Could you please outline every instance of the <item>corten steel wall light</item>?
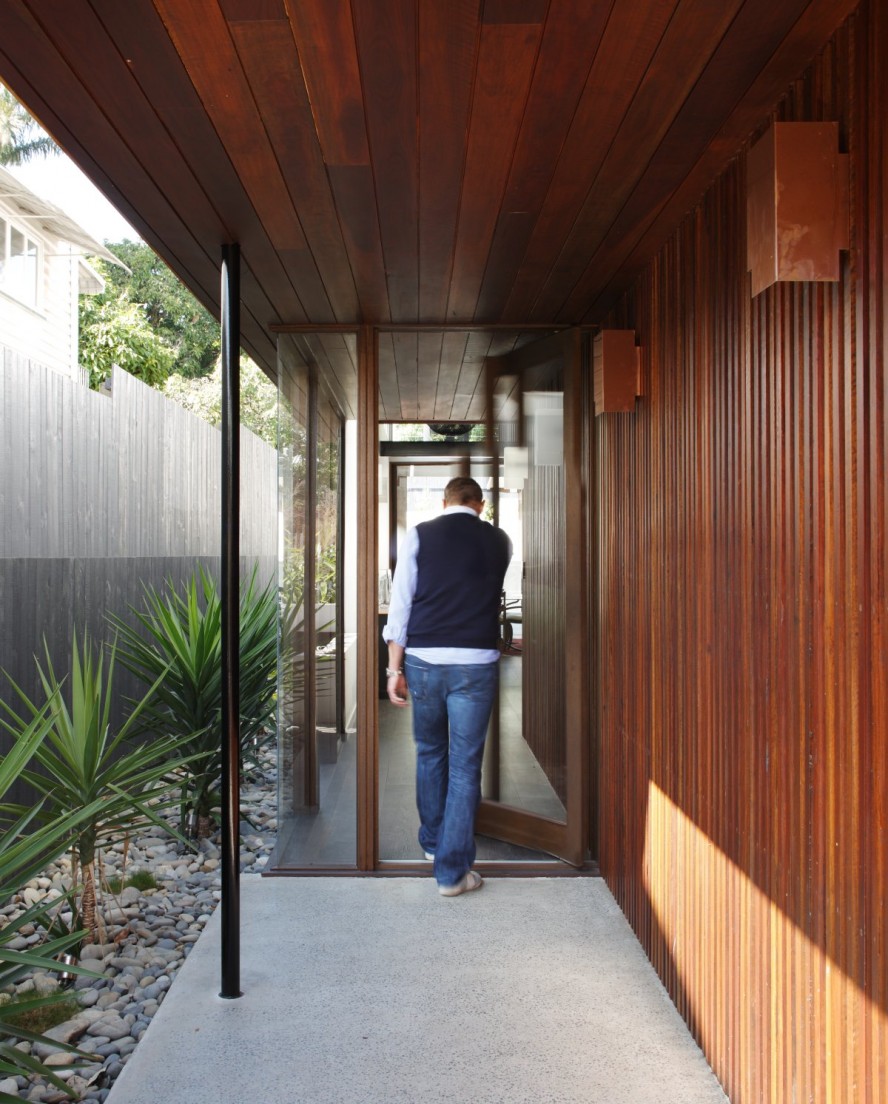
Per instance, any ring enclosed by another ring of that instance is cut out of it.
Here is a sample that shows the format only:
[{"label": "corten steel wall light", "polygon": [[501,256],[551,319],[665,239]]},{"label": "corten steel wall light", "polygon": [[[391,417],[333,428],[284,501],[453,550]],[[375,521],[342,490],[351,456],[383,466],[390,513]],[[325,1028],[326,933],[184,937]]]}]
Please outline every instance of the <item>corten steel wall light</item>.
[{"label": "corten steel wall light", "polygon": [[747,266],[751,274],[751,289],[753,297],[778,281],[837,281],[840,275],[840,251],[849,249],[849,156],[840,152],[837,122],[777,122],[750,148],[747,161]]},{"label": "corten steel wall light", "polygon": [[640,379],[640,349],[635,345],[635,330],[606,329],[598,331],[593,340],[593,374],[595,414],[634,411],[637,396],[641,394]]}]

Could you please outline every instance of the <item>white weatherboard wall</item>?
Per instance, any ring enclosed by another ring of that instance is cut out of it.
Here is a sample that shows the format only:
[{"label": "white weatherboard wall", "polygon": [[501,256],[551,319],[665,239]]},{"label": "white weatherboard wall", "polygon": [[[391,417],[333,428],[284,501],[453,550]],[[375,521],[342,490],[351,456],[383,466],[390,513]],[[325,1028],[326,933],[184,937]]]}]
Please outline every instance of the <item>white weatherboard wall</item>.
[{"label": "white weatherboard wall", "polygon": [[[27,306],[16,297],[13,288],[0,286],[0,343],[26,360],[45,365],[70,378],[76,378],[78,371],[77,313],[80,258],[71,245],[44,237],[35,229],[29,229],[29,234],[39,241],[41,269],[37,307]],[[14,213],[7,214],[0,206],[0,217],[8,218],[16,225]]]}]

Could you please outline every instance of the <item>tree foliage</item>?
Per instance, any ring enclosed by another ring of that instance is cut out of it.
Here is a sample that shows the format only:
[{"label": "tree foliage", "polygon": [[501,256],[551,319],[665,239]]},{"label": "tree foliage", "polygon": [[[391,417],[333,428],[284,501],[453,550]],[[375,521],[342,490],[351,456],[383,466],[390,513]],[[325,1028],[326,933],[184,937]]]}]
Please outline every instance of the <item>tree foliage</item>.
[{"label": "tree foliage", "polygon": [[4,86],[0,85],[0,165],[19,165],[38,157],[59,154],[59,148],[52,138],[47,134],[20,103]]},{"label": "tree foliage", "polygon": [[[131,270],[131,275],[118,267],[98,261],[94,263],[107,283],[103,294],[80,297],[80,364],[89,370],[91,386],[97,387],[109,376],[114,363],[165,394],[212,425],[221,424],[220,326],[145,243],[126,241],[106,244]],[[249,358],[241,357],[241,419],[246,426],[274,447],[277,443],[276,388]]]},{"label": "tree foliage", "polygon": [[146,243],[125,241],[106,243],[108,247],[128,268],[129,272],[115,266],[107,266],[102,270],[107,284],[102,299],[137,305],[150,327],[171,352],[173,360],[172,372],[185,377],[196,378],[206,376],[212,371],[220,352],[220,323],[207,311]]},{"label": "tree foliage", "polygon": [[125,241],[106,244],[130,271],[104,262],[95,262],[106,283],[102,294],[81,296],[80,305],[80,362],[90,370],[91,383],[94,387],[110,374],[111,365],[115,363],[152,386],[161,386],[171,372],[189,378],[200,378],[211,372],[218,358],[220,346],[219,325],[146,243]]},{"label": "tree foliage", "polygon": [[124,299],[109,299],[104,296],[81,296],[79,319],[80,335],[79,359],[81,366],[89,371],[90,387],[97,388],[110,376],[114,363],[151,386],[161,387],[173,368],[174,355],[165,342],[151,327],[139,306]]},{"label": "tree foliage", "polygon": [[[277,392],[275,387],[258,367],[249,358],[241,356],[240,416],[243,424],[273,447],[277,447],[278,439],[277,410]],[[170,375],[162,389],[164,393],[184,407],[213,425],[221,425],[221,366],[218,362],[209,376],[189,379],[179,375]]]}]

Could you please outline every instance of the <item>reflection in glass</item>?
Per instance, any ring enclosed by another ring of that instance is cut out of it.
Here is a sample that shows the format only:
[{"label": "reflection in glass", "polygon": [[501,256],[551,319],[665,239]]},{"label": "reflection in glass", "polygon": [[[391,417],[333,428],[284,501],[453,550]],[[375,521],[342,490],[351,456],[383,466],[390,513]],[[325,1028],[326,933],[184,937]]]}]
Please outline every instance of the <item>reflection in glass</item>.
[{"label": "reflection in glass", "polygon": [[[431,460],[426,433],[409,434],[397,426],[381,426],[382,453],[379,476],[380,558],[380,629],[385,621],[384,596],[398,548],[408,528],[441,512],[445,482],[454,475],[469,474],[480,482],[487,501],[484,518],[502,527],[512,539],[515,552],[504,582],[500,695],[488,740],[483,782],[484,797],[561,821],[565,820],[563,743],[550,754],[527,721],[538,720],[539,699],[523,676],[525,643],[529,627],[536,637],[530,646],[532,665],[540,664],[547,648],[554,648],[557,672],[563,672],[561,633],[556,641],[541,627],[540,606],[553,603],[541,590],[542,562],[563,558],[563,498],[557,490],[544,518],[536,515],[543,488],[558,483],[563,446],[560,388],[535,380],[535,393],[527,395],[520,375],[502,376],[492,398],[497,413],[494,448],[479,441],[480,431],[472,434],[477,447]],[[379,712],[379,853],[382,860],[423,861],[417,838],[418,821],[415,804],[415,757],[410,709],[400,710],[386,702],[381,678]],[[547,856],[486,836],[478,836],[478,861],[539,861]],[[536,600],[531,599],[531,626],[525,608],[525,575],[530,569]],[[415,450],[401,448],[387,456],[385,441],[414,442]],[[556,548],[544,549],[541,526],[552,526],[545,536]],[[529,529],[526,514],[529,507],[535,520]],[[387,654],[380,641],[382,667]],[[542,685],[552,684],[549,671]],[[563,609],[563,594],[555,600]]]},{"label": "reflection in glass", "polygon": [[502,374],[494,381],[492,439],[500,460],[496,511],[499,523],[511,536],[517,549],[506,583],[502,616],[506,646],[501,664],[501,692],[485,759],[484,796],[490,800],[561,821],[565,821],[566,763],[564,700],[565,547],[563,445],[563,398],[560,365],[536,370],[532,379],[516,374]]},{"label": "reflection in glass", "polygon": [[349,515],[345,478],[347,423],[321,384],[310,341],[282,335],[278,345],[280,534],[279,573],[281,615],[279,693],[278,845],[271,864],[279,869],[356,864],[356,765],[355,734],[349,727],[355,713],[355,590],[350,578],[353,555],[343,530]]}]

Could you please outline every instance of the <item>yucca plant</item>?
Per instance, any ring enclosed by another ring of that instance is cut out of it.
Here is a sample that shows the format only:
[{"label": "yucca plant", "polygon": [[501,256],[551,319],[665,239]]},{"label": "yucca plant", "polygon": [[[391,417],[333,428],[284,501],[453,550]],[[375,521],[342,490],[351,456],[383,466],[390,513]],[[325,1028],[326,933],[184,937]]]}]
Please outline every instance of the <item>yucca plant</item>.
[{"label": "yucca plant", "polygon": [[[37,821],[42,811],[40,804],[13,818],[0,822],[0,907],[5,907],[22,886],[63,853],[84,823],[98,812],[99,802],[68,812],[41,825]],[[57,957],[78,943],[84,933],[76,930],[57,938],[50,938],[38,947],[24,951],[11,949],[10,944],[26,926],[39,923],[49,928],[48,914],[58,902],[44,900],[13,916],[0,931],[0,991],[6,991],[35,970],[58,971]],[[39,1075],[67,1093],[67,1087],[53,1070],[15,1046],[16,1041],[52,1042],[42,1036],[19,1026],[18,1017],[67,999],[67,994],[61,990],[48,996],[19,998],[0,1005],[0,1077]],[[31,761],[51,727],[50,702],[19,732],[11,751],[0,759],[0,802]],[[20,1099],[0,1091],[0,1104]],[[89,975],[93,972],[70,965],[71,972]],[[76,1048],[54,1044],[76,1056]]]},{"label": "yucca plant", "polygon": [[[182,829],[193,812],[198,836],[208,835],[211,811],[218,800],[218,783],[221,771],[222,644],[221,633],[221,603],[214,579],[200,566],[179,592],[170,579],[163,593],[146,586],[143,611],[132,609],[139,627],[130,626],[117,617],[112,618],[120,639],[120,658],[125,667],[147,685],[164,672],[168,672],[144,712],[141,724],[158,732],[184,737],[190,758],[185,775],[181,803]],[[242,757],[250,758],[256,738],[273,723],[275,707],[277,647],[277,602],[272,583],[258,591],[255,570],[240,594],[240,724]]]},{"label": "yucca plant", "polygon": [[[82,884],[79,913],[89,938],[95,938],[98,928],[96,905],[96,854],[102,844],[131,833],[136,826],[149,822],[172,831],[160,814],[175,803],[173,772],[187,765],[186,741],[180,736],[166,733],[150,739],[132,740],[137,724],[164,679],[162,671],[141,700],[133,703],[131,712],[115,734],[110,721],[116,649],[113,645],[106,663],[105,653],[84,634],[81,649],[73,638],[68,701],[65,697],[47,648],[45,666],[36,664],[46,701],[35,704],[15,682],[9,681],[21,701],[22,715],[5,703],[0,703],[7,718],[0,717],[0,724],[17,741],[38,716],[47,715],[50,723],[44,740],[36,747],[33,758],[40,770],[23,769],[21,775],[44,799],[34,819],[48,823],[70,809],[94,808],[94,813],[80,823],[72,843],[72,877]],[[6,814],[25,816],[28,810],[24,806],[5,805]]]}]

